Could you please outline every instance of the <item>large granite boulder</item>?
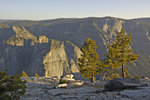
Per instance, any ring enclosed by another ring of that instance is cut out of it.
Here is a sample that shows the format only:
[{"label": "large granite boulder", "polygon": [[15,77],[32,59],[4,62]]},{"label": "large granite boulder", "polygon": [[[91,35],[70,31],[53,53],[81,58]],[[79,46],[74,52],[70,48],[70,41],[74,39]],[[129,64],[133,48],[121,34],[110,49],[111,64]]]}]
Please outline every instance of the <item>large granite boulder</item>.
[{"label": "large granite boulder", "polygon": [[74,79],[72,74],[69,74],[65,75],[62,79],[62,80],[69,81],[75,81],[75,79]]},{"label": "large granite boulder", "polygon": [[112,80],[111,80],[107,82],[105,86],[104,86],[106,91],[111,91],[115,90],[128,89],[135,88],[140,86],[143,84],[141,82],[135,79],[136,80],[132,79],[123,79],[117,78]]},{"label": "large granite boulder", "polygon": [[124,84],[121,82],[117,80],[111,80],[107,82],[105,86],[105,90],[113,90],[120,89],[124,87]]},{"label": "large granite boulder", "polygon": [[66,88],[67,87],[67,83],[62,83],[64,84],[57,84],[59,85],[55,87],[57,88]]}]

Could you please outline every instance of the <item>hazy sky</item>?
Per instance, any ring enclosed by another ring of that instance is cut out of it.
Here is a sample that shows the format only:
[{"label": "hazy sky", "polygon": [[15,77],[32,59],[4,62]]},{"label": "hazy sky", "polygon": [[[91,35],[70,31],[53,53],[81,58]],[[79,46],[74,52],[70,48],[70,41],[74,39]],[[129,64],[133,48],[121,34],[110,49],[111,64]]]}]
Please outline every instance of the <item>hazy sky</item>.
[{"label": "hazy sky", "polygon": [[40,20],[45,19],[64,18],[72,18],[79,17],[77,18],[86,17],[99,17],[110,16],[124,18],[133,18],[146,17],[150,17],[150,0],[0,0],[0,19],[23,19]]}]

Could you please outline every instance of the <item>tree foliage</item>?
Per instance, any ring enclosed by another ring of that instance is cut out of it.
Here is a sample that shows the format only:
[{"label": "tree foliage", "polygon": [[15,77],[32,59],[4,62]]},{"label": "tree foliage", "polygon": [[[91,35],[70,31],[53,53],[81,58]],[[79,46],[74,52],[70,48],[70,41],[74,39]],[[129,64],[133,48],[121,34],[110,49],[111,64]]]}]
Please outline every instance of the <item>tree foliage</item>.
[{"label": "tree foliage", "polygon": [[36,77],[40,77],[37,73],[33,76]]},{"label": "tree foliage", "polygon": [[98,47],[99,46],[97,46],[95,41],[90,39],[91,38],[87,38],[86,42],[85,43],[81,49],[81,50],[83,54],[82,53],[81,58],[78,59],[79,70],[80,70],[82,76],[86,78],[90,78],[92,80],[90,81],[95,81],[95,75],[100,73],[101,71],[102,73],[102,68],[101,68],[99,60],[99,56],[97,52],[96,51]]},{"label": "tree foliage", "polygon": [[3,71],[5,72],[0,72],[0,100],[19,100],[20,96],[24,94],[26,89],[26,84],[25,86],[26,81],[23,81],[21,80],[19,75],[9,76],[8,75],[7,71]]},{"label": "tree foliage", "polygon": [[107,59],[105,60],[105,64],[106,62],[109,68],[108,68],[110,71],[119,70],[117,69],[121,70],[121,74],[122,78],[128,77],[129,76],[129,72],[128,74],[127,69],[125,69],[125,66],[128,62],[131,65],[133,65],[134,62],[137,61],[138,57],[139,56],[133,53],[133,49],[131,47],[131,34],[129,35],[126,33],[124,29],[122,29],[120,33],[119,31],[116,35],[116,39],[113,43],[112,41],[108,48],[108,53],[106,55]]},{"label": "tree foliage", "polygon": [[22,72],[21,76],[24,77],[28,77],[27,73],[24,72],[26,71],[22,71]]}]

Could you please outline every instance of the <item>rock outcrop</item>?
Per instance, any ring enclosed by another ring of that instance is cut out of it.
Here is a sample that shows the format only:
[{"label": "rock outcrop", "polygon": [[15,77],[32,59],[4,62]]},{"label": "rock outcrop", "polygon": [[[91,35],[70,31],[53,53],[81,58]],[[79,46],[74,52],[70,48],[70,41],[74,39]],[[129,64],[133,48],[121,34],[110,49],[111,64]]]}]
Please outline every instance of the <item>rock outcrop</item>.
[{"label": "rock outcrop", "polygon": [[31,45],[34,45],[34,42],[38,41],[37,40],[37,38],[27,30],[23,27],[13,26],[12,27],[15,34],[16,35],[14,35],[7,40],[6,43],[13,46],[24,46],[25,42],[24,44],[25,40],[31,40]]},{"label": "rock outcrop", "polygon": [[39,38],[38,42],[41,43],[48,43],[49,41],[47,37],[45,36],[39,36]]},{"label": "rock outcrop", "polygon": [[67,82],[71,81],[75,81],[75,79],[74,79],[72,74],[68,74],[66,75],[62,78],[60,79],[63,81],[67,81]]},{"label": "rock outcrop", "polygon": [[105,91],[110,91],[119,90],[126,89],[130,89],[143,86],[146,86],[145,84],[143,85],[141,81],[140,80],[132,79],[125,79],[117,78],[112,80],[111,80],[106,83],[105,87]]},{"label": "rock outcrop", "polygon": [[45,36],[39,36],[39,40],[26,29],[23,27],[21,27],[13,26],[12,29],[14,33],[15,34],[6,40],[6,44],[2,44],[0,54],[0,65],[3,67],[0,67],[0,70],[4,70],[6,65],[7,69],[8,67],[8,72],[10,75],[13,74],[17,73],[19,74],[24,70],[29,76],[33,76],[36,72],[37,73],[41,76],[52,77],[57,76],[55,77],[60,77],[65,74],[72,73],[79,73],[78,67],[77,64],[77,58],[80,56],[81,52],[79,48],[72,43],[71,42],[67,43],[69,42],[60,41],[52,39],[49,39]]},{"label": "rock outcrop", "polygon": [[[47,78],[41,77],[37,78],[31,77],[31,78],[29,77],[24,79],[28,81],[26,84],[27,87],[25,95],[24,95],[19,99],[22,100],[149,100],[150,96],[150,87],[141,87],[137,89],[129,89],[121,91],[109,91],[103,92],[102,93],[103,88],[101,87],[96,87],[93,85],[88,85],[78,81],[74,81],[71,83],[67,83],[59,85],[62,86],[66,87],[64,88],[55,88],[55,82],[56,80],[52,78]],[[106,82],[97,82],[105,85]],[[149,81],[146,82],[150,83]],[[97,92],[100,91],[102,91],[101,92]],[[78,87],[75,87],[76,86]]]},{"label": "rock outcrop", "polygon": [[45,71],[45,75],[46,77],[53,76],[59,76],[59,77],[63,75],[63,73],[70,73],[68,62],[67,57],[65,51],[64,42],[61,42],[56,40],[52,40],[51,43],[50,51],[47,53],[43,60],[44,68],[46,72]]}]

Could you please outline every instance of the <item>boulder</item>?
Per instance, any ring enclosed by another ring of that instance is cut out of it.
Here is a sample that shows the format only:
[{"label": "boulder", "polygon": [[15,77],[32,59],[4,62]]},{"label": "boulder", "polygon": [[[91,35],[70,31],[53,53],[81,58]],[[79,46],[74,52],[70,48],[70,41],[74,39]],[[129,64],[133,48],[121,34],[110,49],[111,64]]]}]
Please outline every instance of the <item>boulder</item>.
[{"label": "boulder", "polygon": [[57,84],[59,85],[55,88],[66,88],[67,87],[67,83],[62,83],[64,84]]},{"label": "boulder", "polygon": [[67,81],[75,81],[75,79],[67,78],[62,78],[62,80]]},{"label": "boulder", "polygon": [[69,87],[83,86],[81,85],[83,85],[83,81],[71,81],[68,83]]},{"label": "boulder", "polygon": [[67,81],[75,81],[75,79],[74,79],[72,74],[69,74],[65,75],[62,79],[62,80]]},{"label": "boulder", "polygon": [[67,74],[69,75],[66,75],[62,78],[68,78],[72,79],[73,77],[73,75],[71,74]]},{"label": "boulder", "polygon": [[[123,79],[115,79],[108,81],[105,86],[104,86],[106,91],[111,91],[115,90],[128,89],[135,88],[139,86],[139,84],[127,83],[127,81],[125,82],[123,82]],[[121,82],[121,80],[122,80],[122,81]]]},{"label": "boulder", "polygon": [[150,81],[150,78],[149,77],[145,77],[145,81]]},{"label": "boulder", "polygon": [[130,79],[122,78],[116,78],[116,80],[118,80],[125,84],[142,84],[142,81],[134,78],[128,78]]},{"label": "boulder", "polygon": [[139,79],[142,81],[150,81],[150,78],[148,77],[143,77]]},{"label": "boulder", "polygon": [[115,90],[120,89],[124,87],[124,84],[123,83],[119,81],[114,79],[115,80],[111,80],[107,82],[105,86],[105,90]]}]

